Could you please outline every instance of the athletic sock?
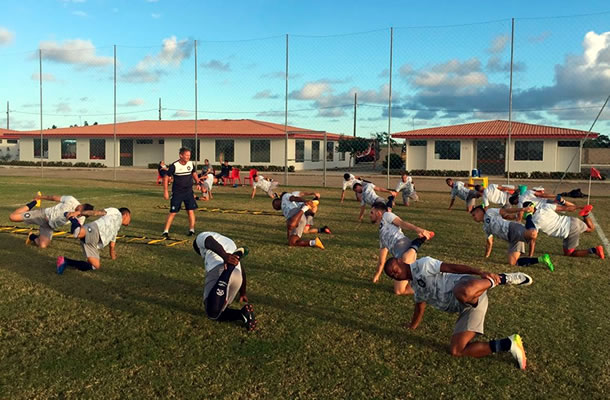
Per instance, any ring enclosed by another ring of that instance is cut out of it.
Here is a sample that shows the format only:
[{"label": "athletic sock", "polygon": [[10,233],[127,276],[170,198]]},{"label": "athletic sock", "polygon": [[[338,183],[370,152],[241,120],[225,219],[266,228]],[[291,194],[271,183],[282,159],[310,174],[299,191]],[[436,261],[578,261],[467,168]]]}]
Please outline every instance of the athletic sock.
[{"label": "athletic sock", "polygon": [[597,249],[595,248],[589,248],[588,250],[589,254],[597,254]]},{"label": "athletic sock", "polygon": [[489,288],[492,288],[496,286],[496,284],[494,280],[490,277],[487,277],[487,278],[490,282],[491,283],[491,287]]},{"label": "athletic sock", "polygon": [[536,229],[536,227],[532,220],[532,216],[531,214],[527,216],[525,224],[526,229]]},{"label": "athletic sock", "polygon": [[506,352],[510,351],[510,350],[512,343],[510,339],[508,338],[502,338],[504,339],[499,339],[491,340],[489,343],[492,353],[502,352]]},{"label": "athletic sock", "polygon": [[26,205],[28,208],[30,210],[36,206],[37,201],[35,200],[32,201],[28,203],[26,203]]},{"label": "athletic sock", "polygon": [[85,261],[81,261],[72,259],[66,257],[64,260],[66,264],[67,265],[75,268],[81,271],[84,271],[95,270],[95,267],[94,267],[89,263]]},{"label": "athletic sock", "polygon": [[304,205],[301,209],[304,213],[308,211],[310,208],[308,207],[310,206]]},{"label": "athletic sock", "polygon": [[500,273],[502,274],[499,274],[500,278],[500,285],[505,285],[507,283],[506,279],[506,275],[504,273]]},{"label": "athletic sock", "polygon": [[74,235],[75,238],[79,236],[78,235],[80,231],[81,225],[79,221],[75,218],[70,218],[69,220],[71,224],[70,232]]},{"label": "athletic sock", "polygon": [[315,247],[316,243],[315,238],[314,240],[310,240],[309,242],[309,246],[311,247]]},{"label": "athletic sock", "polygon": [[517,265],[520,266],[526,266],[539,263],[540,261],[541,263],[540,257],[522,257],[517,260]]},{"label": "athletic sock", "polygon": [[39,236],[35,234],[31,233],[33,234],[29,234],[29,240],[32,242],[34,242]]},{"label": "athletic sock", "polygon": [[424,237],[418,237],[411,242],[410,248],[414,249],[417,252],[427,239]]}]

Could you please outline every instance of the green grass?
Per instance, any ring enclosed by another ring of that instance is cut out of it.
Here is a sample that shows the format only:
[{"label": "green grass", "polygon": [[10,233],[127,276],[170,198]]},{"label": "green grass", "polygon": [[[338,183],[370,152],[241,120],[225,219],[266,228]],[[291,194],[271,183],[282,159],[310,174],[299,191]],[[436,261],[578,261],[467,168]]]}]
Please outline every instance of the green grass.
[{"label": "green grass", "polygon": [[[403,325],[411,316],[413,299],[393,296],[387,276],[378,285],[372,283],[378,251],[377,227],[357,221],[358,205],[350,194],[343,205],[338,204],[339,189],[322,190],[322,203],[315,222],[332,227],[333,237],[322,236],[326,250],[287,247],[282,217],[197,212],[197,231],[218,231],[251,248],[251,255],[243,262],[248,272],[248,295],[257,313],[260,330],[250,335],[238,325],[208,321],[202,308],[203,264],[189,243],[173,247],[117,243],[118,260],[111,261],[105,248],[100,271],[85,273],[69,269],[62,277],[55,274],[55,258],[60,255],[83,256],[76,240],[56,239],[47,250],[24,246],[24,236],[0,233],[0,398],[262,398],[608,398],[610,383],[610,353],[607,342],[610,325],[608,315],[610,276],[607,263],[593,257],[578,259],[561,256],[561,240],[541,236],[536,250],[550,252],[557,268],[553,274],[541,267],[523,268],[534,277],[534,285],[524,288],[504,287],[491,290],[484,341],[520,332],[528,353],[528,370],[519,372],[510,354],[498,354],[483,359],[453,358],[448,354],[448,344],[456,316],[428,308],[421,327],[411,333]],[[167,204],[157,186],[135,183],[83,182],[0,177],[2,196],[0,224],[9,225],[8,214],[39,190],[51,194],[71,194],[100,208],[128,206],[133,212],[131,225],[120,232],[132,235],[159,236],[167,211],[154,207]],[[491,258],[484,260],[484,233],[457,202],[457,210],[447,211],[448,194],[420,193],[422,201],[408,209],[399,206],[395,211],[404,219],[436,232],[436,238],[423,246],[420,254],[498,272],[517,269],[505,264],[506,244],[498,240]],[[219,188],[210,206],[270,210],[270,200],[260,194],[250,202],[248,189]],[[610,198],[594,199],[598,221],[610,233]],[[180,212],[171,231],[179,238],[186,238],[186,213]],[[580,246],[590,246],[600,241],[595,233],[583,236]]]}]

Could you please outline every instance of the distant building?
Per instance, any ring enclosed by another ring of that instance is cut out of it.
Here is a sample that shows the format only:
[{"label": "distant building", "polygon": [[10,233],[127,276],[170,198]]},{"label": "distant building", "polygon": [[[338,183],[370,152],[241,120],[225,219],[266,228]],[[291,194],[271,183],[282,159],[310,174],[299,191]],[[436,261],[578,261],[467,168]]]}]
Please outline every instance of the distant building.
[{"label": "distant building", "polygon": [[19,160],[20,153],[19,142],[19,137],[16,131],[4,129],[0,129],[0,161]]},{"label": "distant building", "polygon": [[[393,138],[406,138],[406,169],[449,170],[471,170],[477,168],[487,175],[503,175],[510,164],[510,172],[528,172],[539,171],[543,172],[564,171],[569,166],[568,172],[581,172],[581,141],[588,135],[586,131],[516,122],[511,122],[511,146],[507,147],[509,125],[508,121],[497,120],[406,131],[393,134]],[[589,138],[596,138],[598,133],[590,133]]]},{"label": "distant building", "polygon": [[[177,159],[179,149],[185,146],[195,151],[195,120],[184,120],[148,121],[116,123],[117,149],[113,145],[114,125],[110,124],[43,130],[43,142],[41,147],[40,131],[15,131],[21,142],[20,160],[36,161],[42,155],[47,161],[100,162],[112,168],[115,155],[117,166],[143,166],[163,160],[171,162]],[[244,119],[240,120],[197,120],[199,160],[209,159],[211,163],[218,163],[222,160],[228,160],[231,164],[247,165],[284,166],[285,138],[284,125],[255,120]],[[298,170],[322,168],[325,156],[327,168],[341,168],[349,166],[349,157],[336,152],[340,135],[288,126],[288,164]],[[324,136],[327,141],[324,148]]]}]

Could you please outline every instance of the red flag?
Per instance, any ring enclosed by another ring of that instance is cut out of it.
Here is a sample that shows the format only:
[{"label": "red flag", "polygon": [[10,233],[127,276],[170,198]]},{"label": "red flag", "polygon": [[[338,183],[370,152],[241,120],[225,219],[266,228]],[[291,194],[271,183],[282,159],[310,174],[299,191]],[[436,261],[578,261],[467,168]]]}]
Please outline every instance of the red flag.
[{"label": "red flag", "polygon": [[601,181],[602,177],[599,171],[593,167],[591,167],[591,169],[590,173],[592,178],[599,179],[600,179]]}]

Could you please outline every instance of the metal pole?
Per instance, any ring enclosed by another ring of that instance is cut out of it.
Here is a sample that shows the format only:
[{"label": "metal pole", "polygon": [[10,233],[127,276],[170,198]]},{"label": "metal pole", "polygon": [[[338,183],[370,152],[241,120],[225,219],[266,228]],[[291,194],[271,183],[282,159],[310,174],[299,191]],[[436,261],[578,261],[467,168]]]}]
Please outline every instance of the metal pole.
[{"label": "metal pole", "polygon": [[199,155],[198,132],[198,86],[197,63],[197,39],[194,42],[194,50],[195,72],[195,129],[195,171],[199,160],[198,153]]},{"label": "metal pole", "polygon": [[45,176],[44,175],[43,168],[44,153],[43,136],[43,95],[42,72],[42,51],[43,50],[39,49],[39,75],[40,97],[40,150],[41,172],[41,177]]},{"label": "metal pole", "polygon": [[353,136],[356,137],[356,133],[357,115],[357,93],[355,93],[354,96],[354,111],[353,130]]},{"label": "metal pole", "polygon": [[161,98],[159,98],[158,114],[159,114],[158,118],[160,122],[162,120],[162,116],[161,111],[162,107],[161,102]]},{"label": "metal pole", "polygon": [[6,112],[7,116],[6,125],[6,129],[9,130],[10,128],[10,123],[9,125],[10,118],[9,105],[9,101],[7,101],[7,107]]},{"label": "metal pole", "polygon": [[507,184],[510,184],[510,171],[511,149],[512,123],[512,96],[513,74],[513,67],[514,45],[514,18],[512,18],[511,35],[511,49],[510,72],[509,97],[509,118],[508,125],[507,162]]},{"label": "metal pole", "polygon": [[120,157],[120,147],[117,155],[116,125],[116,118],[117,96],[117,77],[116,68],[117,64],[116,59],[117,61],[116,50],[116,45],[113,46],[114,52],[114,70],[113,83],[114,87],[113,114],[114,117],[113,122],[113,156],[114,160],[113,165],[113,180],[116,181],[117,169],[117,157]]},{"label": "metal pole", "polygon": [[327,175],[326,176],[327,170],[327,160],[328,154],[327,137],[327,133],[328,132],[324,131],[324,139],[323,141],[324,145],[323,158],[324,156],[323,163],[323,187],[326,187],[326,183]]},{"label": "metal pole", "polygon": [[389,84],[388,107],[388,123],[387,142],[388,140],[387,149],[387,187],[390,187],[390,166],[391,134],[391,116],[392,94],[392,77],[393,55],[393,26],[390,29],[390,49],[389,72]]},{"label": "metal pole", "polygon": [[288,185],[288,132],[287,127],[288,105],[288,85],[289,63],[289,37],[286,33],[285,58],[285,119],[284,123],[285,137],[285,147],[284,151],[285,155],[284,176],[284,185]]}]

